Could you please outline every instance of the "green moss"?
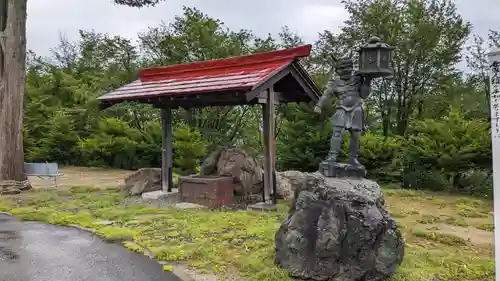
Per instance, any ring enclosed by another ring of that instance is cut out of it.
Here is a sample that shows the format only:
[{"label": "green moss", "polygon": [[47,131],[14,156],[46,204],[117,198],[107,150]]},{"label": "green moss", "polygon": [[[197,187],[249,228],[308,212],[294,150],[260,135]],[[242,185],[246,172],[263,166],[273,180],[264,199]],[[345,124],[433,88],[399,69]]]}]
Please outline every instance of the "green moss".
[{"label": "green moss", "polygon": [[483,224],[478,226],[476,226],[476,228],[487,231],[492,232],[494,231],[494,224],[488,223],[487,224]]},{"label": "green moss", "polygon": [[[124,246],[134,252],[143,253],[143,247],[148,248],[157,259],[173,263],[184,262],[205,272],[218,272],[222,277],[229,268],[237,270],[250,280],[282,281],[291,280],[285,271],[274,265],[274,236],[290,207],[290,202],[280,200],[277,212],[236,211],[180,210],[172,208],[157,209],[138,204],[124,207],[120,204],[126,197],[119,189],[110,187],[102,188],[75,187],[71,189],[54,191],[30,191],[17,196],[0,196],[0,210],[11,212],[24,220],[37,220],[61,225],[74,224],[93,229],[106,240],[123,241]],[[407,236],[412,238],[406,249],[405,261],[391,281],[468,280],[491,280],[494,272],[491,252],[479,252],[460,237],[432,232],[416,232],[412,234],[410,230],[416,220],[437,221],[434,211],[436,205],[444,202],[430,198],[438,198],[429,193],[407,190],[391,190],[393,196],[419,204],[430,204],[434,209],[412,207],[400,210],[402,221],[397,223]],[[457,204],[462,211],[470,211],[471,202],[462,201]],[[113,225],[105,226],[98,223],[103,220],[113,221]],[[396,209],[390,209],[391,214],[398,213]],[[455,219],[457,226],[462,218]],[[424,247],[416,247],[412,245],[429,245]],[[445,222],[451,223],[453,219],[446,219]]]},{"label": "green moss", "polygon": [[122,227],[106,226],[98,229],[97,232],[98,235],[109,241],[117,241],[134,240],[134,236],[135,237],[137,232],[133,229]]},{"label": "green moss", "polygon": [[425,192],[417,190],[403,189],[390,189],[384,188],[382,193],[386,196],[391,197],[397,197],[412,198],[423,199],[425,194]]},{"label": "green moss", "polygon": [[432,224],[440,221],[440,218],[432,215],[424,215],[419,219],[417,221],[418,223],[425,224]]},{"label": "green moss", "polygon": [[69,192],[75,194],[79,194],[81,193],[86,194],[91,193],[97,189],[98,188],[93,187],[83,186],[74,186],[69,189]]},{"label": "green moss", "polygon": [[460,197],[454,202],[459,206],[466,206],[470,208],[481,208],[485,206],[486,205],[484,201],[475,198],[467,197]]},{"label": "green moss", "polygon": [[122,244],[128,249],[134,252],[142,254],[144,253],[144,248],[139,245],[133,242],[127,241],[123,241]]},{"label": "green moss", "polygon": [[463,217],[470,218],[484,218],[488,217],[488,215],[480,212],[475,211],[461,210],[463,211],[459,211],[458,214]]},{"label": "green moss", "polygon": [[393,281],[413,281],[421,280],[425,281],[440,280],[446,281],[465,280],[476,281],[485,280],[493,280],[495,275],[494,262],[492,258],[471,249],[456,248],[451,246],[433,247],[406,247],[404,260],[402,265],[394,276],[388,280]]},{"label": "green moss", "polygon": [[[483,218],[488,217],[487,210],[485,210],[474,205],[469,205],[462,203],[460,203],[455,206],[458,211],[458,214],[463,217],[472,218]],[[475,199],[474,201],[471,202],[475,202]],[[463,199],[462,202],[464,201]]]},{"label": "green moss", "polygon": [[432,231],[414,231],[413,234],[414,236],[424,238],[445,244],[453,246],[454,245],[467,245],[468,241],[460,237],[454,235],[441,233]]},{"label": "green moss", "polygon": [[470,226],[469,225],[463,218],[449,217],[445,219],[444,222],[448,224],[453,225],[464,227]]}]

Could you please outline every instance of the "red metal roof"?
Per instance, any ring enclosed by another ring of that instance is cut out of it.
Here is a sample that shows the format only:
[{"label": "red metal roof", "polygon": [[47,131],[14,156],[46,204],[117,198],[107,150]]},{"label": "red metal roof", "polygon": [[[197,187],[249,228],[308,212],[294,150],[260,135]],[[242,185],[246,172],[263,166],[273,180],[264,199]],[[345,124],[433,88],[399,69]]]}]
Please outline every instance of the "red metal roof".
[{"label": "red metal roof", "polygon": [[251,55],[222,59],[205,61],[161,67],[143,69],[139,71],[139,79],[102,96],[98,99],[111,101],[124,100],[131,100],[164,96],[182,95],[232,91],[250,91],[293,62],[295,59],[308,56],[311,50],[311,45],[305,45],[299,47]]}]

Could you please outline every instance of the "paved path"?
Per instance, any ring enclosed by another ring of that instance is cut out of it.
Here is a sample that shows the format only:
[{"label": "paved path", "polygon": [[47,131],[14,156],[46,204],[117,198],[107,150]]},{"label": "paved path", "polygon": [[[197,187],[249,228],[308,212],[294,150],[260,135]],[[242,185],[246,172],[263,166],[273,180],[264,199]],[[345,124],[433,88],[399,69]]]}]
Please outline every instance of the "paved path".
[{"label": "paved path", "polygon": [[181,281],[170,272],[165,272],[160,265],[147,257],[127,250],[120,245],[105,242],[98,238],[86,232],[71,228],[60,227],[32,222],[19,222],[6,215],[0,214],[0,281],[149,281]]}]

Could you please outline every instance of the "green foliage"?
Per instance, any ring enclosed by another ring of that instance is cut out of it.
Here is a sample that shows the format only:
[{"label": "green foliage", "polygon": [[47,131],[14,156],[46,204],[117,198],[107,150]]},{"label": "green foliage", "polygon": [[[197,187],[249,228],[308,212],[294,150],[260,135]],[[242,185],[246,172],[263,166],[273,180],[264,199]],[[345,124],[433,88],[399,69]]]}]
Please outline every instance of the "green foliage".
[{"label": "green foliage", "polygon": [[[371,132],[367,132],[363,136],[360,142],[360,160],[366,168],[370,177],[374,178],[382,182],[399,182],[401,175],[401,170],[403,159],[403,155],[406,149],[404,139],[398,136],[390,137],[385,137],[379,134]],[[346,152],[349,144],[345,144],[343,148]]]},{"label": "green foliage", "polygon": [[154,6],[158,4],[164,0],[113,0],[113,2],[120,5],[124,5],[132,7],[137,7]]},{"label": "green foliage", "polygon": [[280,125],[276,144],[277,146],[277,166],[279,170],[299,170],[312,172],[317,170],[319,162],[323,160],[329,151],[332,128],[329,121],[329,117],[333,110],[332,107],[324,113],[320,115],[313,112],[311,105],[307,104],[292,104],[284,107],[280,110],[282,121]]},{"label": "green foliage", "polygon": [[[470,187],[461,185],[461,179],[466,178],[472,169],[488,169],[491,164],[491,143],[488,123],[481,119],[465,120],[458,110],[452,110],[449,115],[439,120],[428,119],[415,122],[407,144],[405,164],[408,186],[441,190],[451,190],[463,192],[471,192]],[[488,194],[492,192],[484,188],[475,191],[484,194]]]},{"label": "green foliage", "polygon": [[[360,159],[368,171],[368,176],[382,182],[404,182],[406,187],[474,193],[480,195],[491,195],[492,187],[491,155],[486,84],[484,50],[499,43],[498,31],[490,31],[488,40],[475,37],[467,51],[471,75],[464,75],[454,67],[471,26],[461,18],[450,1],[427,0],[423,1],[363,0],[359,1],[343,1],[350,16],[338,35],[326,30],[315,43],[312,56],[301,62],[321,87],[328,80],[334,56],[339,58],[374,34],[396,47],[394,65],[396,71],[394,79],[378,80],[373,84],[373,94],[366,102],[367,125],[370,129],[361,139]],[[87,166],[107,166],[126,169],[161,166],[162,137],[159,111],[148,104],[122,103],[101,111],[96,97],[135,79],[137,68],[159,65],[167,65],[234,56],[300,45],[304,40],[285,26],[278,35],[260,38],[248,30],[231,30],[221,21],[194,8],[184,7],[183,12],[170,22],[157,24],[139,35],[138,45],[123,37],[80,30],[78,40],[72,41],[62,38],[50,57],[39,57],[32,53],[28,54],[24,116],[24,149],[27,161],[53,161],[63,164]],[[180,174],[194,173],[204,157],[219,145],[242,147],[256,157],[262,154],[261,107],[249,106],[196,108],[173,111],[174,140],[174,170]],[[334,109],[333,100],[321,115],[312,112],[310,104],[278,105],[276,121],[277,166],[279,170],[295,169],[305,171],[315,171],[328,152],[331,133],[330,119]],[[158,1],[123,1],[119,3],[133,6],[154,4]],[[341,158],[347,156],[348,136],[341,152]]]},{"label": "green foliage", "polygon": [[[83,139],[78,142],[79,159],[90,166],[109,166],[127,169],[136,169],[140,167],[160,166],[161,156],[162,137],[161,124],[157,121],[149,121],[144,124],[142,130],[137,128],[132,127],[127,123],[117,118],[103,118],[99,124],[99,133],[89,138]],[[202,138],[200,132],[195,129],[180,123],[174,129],[173,135],[174,137],[173,148],[174,154],[173,162],[175,170],[178,174],[190,174],[195,173],[200,161],[205,154],[206,143]]]},{"label": "green foliage", "polygon": [[186,125],[182,124],[175,128],[173,145],[174,153],[174,159],[173,163],[176,168],[175,172],[181,175],[195,174],[200,163],[200,159],[205,155],[206,143],[203,139],[199,131]]},{"label": "green foliage", "polygon": [[335,53],[339,50],[350,50],[359,46],[369,38],[375,35],[395,48],[393,63],[395,73],[393,79],[386,79],[374,83],[374,90],[371,98],[382,121],[384,135],[388,135],[392,132],[401,135],[405,135],[409,124],[413,118],[421,119],[421,114],[426,110],[421,106],[424,100],[436,94],[436,90],[442,83],[442,79],[454,73],[456,64],[460,61],[462,48],[471,30],[471,25],[459,14],[453,1],[431,0],[344,0],[344,4],[349,16],[342,29],[342,33],[336,36],[326,32],[319,42],[323,46],[328,46],[329,53]]}]

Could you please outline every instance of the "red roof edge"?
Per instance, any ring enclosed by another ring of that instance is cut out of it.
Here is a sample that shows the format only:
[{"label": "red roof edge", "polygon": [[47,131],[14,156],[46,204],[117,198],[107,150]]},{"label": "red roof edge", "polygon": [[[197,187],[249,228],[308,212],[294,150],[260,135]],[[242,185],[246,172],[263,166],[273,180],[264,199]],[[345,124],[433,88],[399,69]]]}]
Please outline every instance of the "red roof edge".
[{"label": "red roof edge", "polygon": [[302,46],[286,49],[249,55],[220,59],[204,61],[160,67],[155,67],[140,69],[138,75],[140,80],[144,82],[145,81],[157,80],[158,78],[176,74],[188,72],[212,70],[221,68],[225,68],[233,66],[240,66],[264,63],[271,61],[287,59],[294,59],[309,56],[312,48],[312,44],[308,44]]}]

